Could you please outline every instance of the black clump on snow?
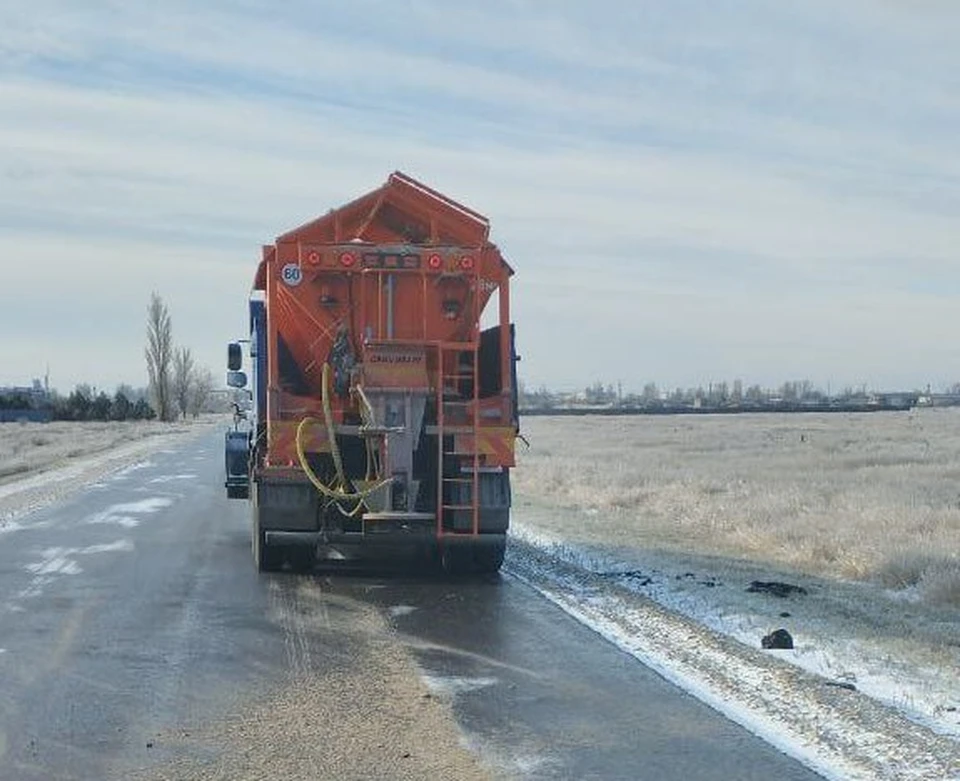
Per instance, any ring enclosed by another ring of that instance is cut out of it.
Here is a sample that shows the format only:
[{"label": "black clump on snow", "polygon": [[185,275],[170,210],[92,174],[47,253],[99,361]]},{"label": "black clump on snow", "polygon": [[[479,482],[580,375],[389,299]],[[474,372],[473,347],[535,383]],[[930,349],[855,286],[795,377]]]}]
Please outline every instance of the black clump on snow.
[{"label": "black clump on snow", "polygon": [[857,687],[853,683],[841,681],[826,681],[825,685],[832,687],[839,688],[851,691],[857,691]]},{"label": "black clump on snow", "polygon": [[795,594],[800,595],[805,595],[809,593],[805,588],[792,584],[775,581],[755,581],[751,582],[750,586],[745,591],[755,593],[767,593],[778,597],[785,598]]},{"label": "black clump on snow", "polygon": [[780,628],[761,638],[761,646],[765,649],[794,649],[793,639],[791,635],[786,629]]}]

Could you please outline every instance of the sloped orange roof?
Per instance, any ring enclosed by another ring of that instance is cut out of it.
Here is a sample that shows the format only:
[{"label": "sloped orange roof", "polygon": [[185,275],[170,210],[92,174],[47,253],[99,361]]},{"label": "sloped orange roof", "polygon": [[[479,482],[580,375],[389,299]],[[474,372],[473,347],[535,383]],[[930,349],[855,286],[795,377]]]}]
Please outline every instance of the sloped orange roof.
[{"label": "sloped orange roof", "polygon": [[[486,217],[405,174],[396,170],[382,186],[346,204],[279,236],[276,243],[341,244],[355,241],[379,244],[408,244],[471,247],[494,246],[489,243],[489,221]],[[266,260],[275,252],[274,246],[265,246],[254,285],[255,289],[263,289]]]},{"label": "sloped orange roof", "polygon": [[488,242],[489,222],[486,217],[398,171],[392,174],[383,186],[316,219],[278,237],[277,243],[292,241],[326,243],[361,241],[376,243],[401,243],[467,246],[482,246]]}]

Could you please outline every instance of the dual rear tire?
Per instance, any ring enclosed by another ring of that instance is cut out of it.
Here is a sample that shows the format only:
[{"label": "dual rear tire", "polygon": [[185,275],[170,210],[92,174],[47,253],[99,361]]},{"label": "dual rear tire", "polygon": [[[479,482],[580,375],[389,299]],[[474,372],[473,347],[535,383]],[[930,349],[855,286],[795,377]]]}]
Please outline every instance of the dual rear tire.
[{"label": "dual rear tire", "polygon": [[267,543],[265,534],[254,511],[252,535],[252,549],[255,566],[258,572],[271,572],[281,570],[285,562],[289,562],[291,569],[296,572],[309,572],[313,569],[316,559],[316,553],[313,547],[306,545],[289,545],[283,546],[271,545]]},{"label": "dual rear tire", "polygon": [[267,572],[279,570],[284,562],[281,550],[275,546],[267,544],[264,532],[261,528],[256,508],[254,505],[254,515],[252,525],[252,550],[254,562],[258,572]]},{"label": "dual rear tire", "polygon": [[440,552],[440,562],[443,569],[448,575],[456,576],[474,574],[494,574],[500,570],[504,561],[506,546],[506,540],[505,535],[494,542],[460,542],[453,544],[442,545]]}]

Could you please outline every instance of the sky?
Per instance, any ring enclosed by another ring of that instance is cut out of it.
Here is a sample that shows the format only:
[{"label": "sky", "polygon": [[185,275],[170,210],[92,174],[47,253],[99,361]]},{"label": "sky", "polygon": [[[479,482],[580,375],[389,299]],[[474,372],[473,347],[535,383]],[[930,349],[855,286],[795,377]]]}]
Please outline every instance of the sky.
[{"label": "sky", "polygon": [[636,391],[650,380],[670,389],[740,379],[770,387],[805,378],[822,387],[939,388],[960,380],[960,8],[953,0],[670,1],[556,0],[273,2],[0,1],[0,385],[25,384],[49,369],[51,384],[63,391],[82,381],[108,390],[118,383],[147,384],[143,351],[149,293],[158,291],[171,312],[175,340],[218,374],[224,370],[226,342],[245,335],[247,300],[262,243],[381,184],[398,168],[490,217],[492,237],[517,271],[511,290],[525,385],[570,390],[600,381]]}]

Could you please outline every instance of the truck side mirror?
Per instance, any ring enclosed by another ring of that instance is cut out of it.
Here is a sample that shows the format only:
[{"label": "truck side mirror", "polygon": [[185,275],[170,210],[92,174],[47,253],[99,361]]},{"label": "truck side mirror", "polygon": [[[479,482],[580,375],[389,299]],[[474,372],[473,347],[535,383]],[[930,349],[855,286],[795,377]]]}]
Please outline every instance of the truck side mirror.
[{"label": "truck side mirror", "polygon": [[242,365],[242,353],[241,346],[239,343],[236,342],[228,344],[228,359],[227,366],[230,371],[236,371],[240,369]]},{"label": "truck side mirror", "polygon": [[245,372],[241,371],[231,371],[227,373],[226,383],[229,387],[236,388],[244,388],[247,384],[247,376]]}]

